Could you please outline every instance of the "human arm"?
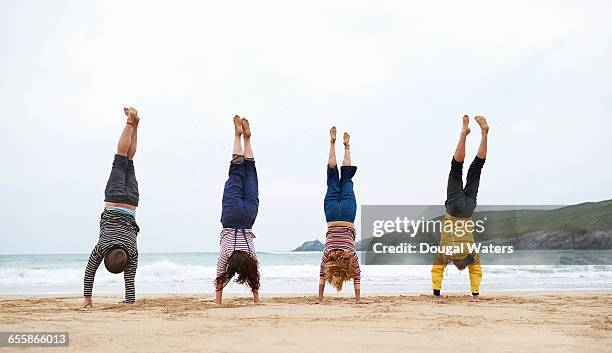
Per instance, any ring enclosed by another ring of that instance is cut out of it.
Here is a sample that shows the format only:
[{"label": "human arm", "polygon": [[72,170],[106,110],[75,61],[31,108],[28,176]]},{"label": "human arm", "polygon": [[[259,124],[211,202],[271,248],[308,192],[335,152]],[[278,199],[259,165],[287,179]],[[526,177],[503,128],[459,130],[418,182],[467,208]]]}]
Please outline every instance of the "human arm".
[{"label": "human arm", "polygon": [[125,303],[131,304],[135,303],[135,277],[137,268],[138,260],[138,253],[133,257],[131,257],[128,266],[124,271],[125,291]]},{"label": "human arm", "polygon": [[323,255],[320,267],[320,278],[319,282],[318,299],[318,304],[322,304],[323,302],[325,285],[326,281],[325,280],[325,275],[324,271],[325,267],[325,263],[327,262],[327,256],[324,252]]},{"label": "human arm", "polygon": [[355,300],[357,304],[369,304],[366,302],[361,300],[360,291],[361,272],[359,264],[359,260],[356,253],[352,259],[353,263],[356,269],[356,273],[355,276],[353,280],[354,284]]},{"label": "human arm", "polygon": [[103,255],[101,254],[100,249],[97,244],[93,249],[91,253],[85,270],[84,281],[84,301],[82,307],[92,307],[93,305],[91,297],[96,272],[99,266],[103,259]]},{"label": "human arm", "polygon": [[222,249],[220,252],[217,267],[215,285],[215,302],[217,306],[222,306],[222,299],[223,289],[226,283],[224,283],[225,273],[229,259],[226,253]]}]

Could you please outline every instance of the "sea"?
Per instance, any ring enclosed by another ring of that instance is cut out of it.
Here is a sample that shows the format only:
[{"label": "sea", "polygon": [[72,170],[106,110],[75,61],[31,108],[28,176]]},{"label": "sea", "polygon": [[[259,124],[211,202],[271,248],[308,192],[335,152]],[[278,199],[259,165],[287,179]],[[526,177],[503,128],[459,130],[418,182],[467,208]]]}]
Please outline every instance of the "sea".
[{"label": "sea", "polygon": [[[612,265],[568,265],[564,264],[538,265],[483,265],[483,276],[481,292],[541,292],[568,291],[612,291]],[[65,295],[82,293],[84,271],[89,254],[56,254],[38,255],[0,255],[0,295]],[[137,294],[209,294],[214,291],[213,284],[218,256],[216,252],[195,253],[140,253],[136,284]],[[317,291],[321,256],[321,252],[258,252],[261,277],[261,292],[278,294],[309,293],[314,295]],[[418,265],[362,265],[362,294],[431,294],[430,266]],[[101,264],[95,279],[94,294],[123,295],[123,274],[110,274]],[[469,278],[467,270],[459,271],[453,266],[448,266],[444,277],[443,292],[469,292]],[[226,288],[226,293],[249,293],[247,286],[230,283]],[[585,258],[579,251],[564,252],[564,257]],[[342,292],[352,293],[352,285],[348,282]],[[603,251],[600,255],[610,258],[610,251]]]}]

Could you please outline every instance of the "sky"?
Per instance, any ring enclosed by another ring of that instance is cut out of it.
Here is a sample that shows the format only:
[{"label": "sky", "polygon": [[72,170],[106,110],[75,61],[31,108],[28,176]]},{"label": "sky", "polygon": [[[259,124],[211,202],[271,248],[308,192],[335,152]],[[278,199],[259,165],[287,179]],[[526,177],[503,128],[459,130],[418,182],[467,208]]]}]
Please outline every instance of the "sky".
[{"label": "sky", "polygon": [[[201,1],[197,2],[67,1],[0,1],[0,161],[3,167],[0,176],[0,254],[89,253],[97,240],[104,188],[124,121],[123,106],[136,106],[142,118],[135,164],[141,195],[138,213],[140,252],[218,251],[221,196],[231,154],[234,113],[250,118],[260,185],[260,210],[254,229],[258,251],[287,251],[308,240],[325,238],[323,209],[329,126],[352,133],[352,160],[358,167],[355,188],[359,205],[423,205],[444,203],[447,174],[463,114],[486,116],[490,122],[489,151],[480,186],[479,203],[493,205],[561,205],[611,199],[612,53],[611,3],[606,1],[437,1]],[[468,140],[468,160],[474,156],[480,139],[475,122]]]}]

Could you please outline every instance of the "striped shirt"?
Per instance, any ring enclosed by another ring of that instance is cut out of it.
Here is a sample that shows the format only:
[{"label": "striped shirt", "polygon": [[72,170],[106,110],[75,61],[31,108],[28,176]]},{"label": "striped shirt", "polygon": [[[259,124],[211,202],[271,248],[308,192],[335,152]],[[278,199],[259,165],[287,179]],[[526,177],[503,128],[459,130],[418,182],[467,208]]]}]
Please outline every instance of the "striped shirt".
[{"label": "striped shirt", "polygon": [[137,236],[140,230],[134,218],[126,213],[110,209],[105,209],[101,216],[99,241],[93,249],[90,256],[85,270],[84,283],[84,297],[91,297],[95,274],[105,255],[108,251],[118,247],[127,251],[129,257],[129,261],[128,265],[124,271],[125,289],[125,299],[127,303],[135,303],[135,288],[134,283],[138,259],[137,240]]},{"label": "striped shirt", "polygon": [[[257,258],[253,240],[255,236],[251,229],[245,229],[223,228],[220,234],[220,250],[217,268],[217,278],[224,274],[230,257],[235,250],[240,250],[246,252],[255,258]],[[216,290],[220,290],[224,287],[217,287]]]},{"label": "striped shirt", "polygon": [[355,243],[355,228],[347,226],[329,226],[326,235],[326,239],[320,269],[320,284],[324,284],[325,280],[324,267],[328,260],[329,253],[333,250],[345,250],[354,256],[351,259],[356,269],[356,274],[353,280],[356,287],[360,286],[361,273],[359,265],[359,260],[356,252]]}]

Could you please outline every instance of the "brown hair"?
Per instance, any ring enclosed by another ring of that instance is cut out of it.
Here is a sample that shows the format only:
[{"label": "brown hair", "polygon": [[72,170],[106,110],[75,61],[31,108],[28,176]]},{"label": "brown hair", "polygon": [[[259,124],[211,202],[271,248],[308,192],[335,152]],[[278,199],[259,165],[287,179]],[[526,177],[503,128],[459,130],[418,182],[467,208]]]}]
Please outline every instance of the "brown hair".
[{"label": "brown hair", "polygon": [[123,272],[127,266],[129,261],[129,257],[126,251],[120,248],[114,248],[106,253],[104,257],[104,263],[107,270],[112,273],[117,274]]},{"label": "brown hair", "polygon": [[239,274],[235,281],[240,284],[246,284],[250,287],[252,291],[257,291],[260,286],[260,274],[258,268],[258,263],[257,259],[246,252],[237,250],[232,253],[229,259],[226,267],[224,273],[215,280],[216,289],[221,290],[224,286],[228,284],[235,274]]},{"label": "brown hair", "polygon": [[353,255],[347,251],[335,249],[337,250],[331,250],[327,257],[327,260],[324,265],[324,272],[325,280],[331,284],[338,291],[342,290],[343,283],[355,277],[357,269],[353,261]]}]

